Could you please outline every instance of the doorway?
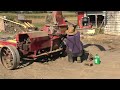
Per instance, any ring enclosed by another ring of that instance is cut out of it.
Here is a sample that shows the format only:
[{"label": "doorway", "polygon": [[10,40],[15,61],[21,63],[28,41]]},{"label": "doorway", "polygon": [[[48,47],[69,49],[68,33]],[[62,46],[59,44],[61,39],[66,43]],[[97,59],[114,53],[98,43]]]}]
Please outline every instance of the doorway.
[{"label": "doorway", "polygon": [[[99,27],[102,23],[104,19],[104,16],[103,15],[88,15],[89,18],[90,18],[90,23],[92,23],[93,27],[96,27],[96,26]],[[96,20],[96,16],[97,16],[97,20]],[[103,24],[104,25],[104,23]],[[96,22],[97,21],[97,22]],[[97,24],[97,25],[96,25]]]}]

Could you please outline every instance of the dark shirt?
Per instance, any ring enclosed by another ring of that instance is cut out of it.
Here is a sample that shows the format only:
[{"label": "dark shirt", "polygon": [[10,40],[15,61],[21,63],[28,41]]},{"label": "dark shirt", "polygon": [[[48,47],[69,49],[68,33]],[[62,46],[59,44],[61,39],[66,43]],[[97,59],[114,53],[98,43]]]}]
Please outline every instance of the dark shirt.
[{"label": "dark shirt", "polygon": [[82,42],[80,40],[80,32],[76,32],[78,33],[74,35],[67,35],[66,45],[69,51],[73,53],[81,53],[81,52],[83,49]]}]

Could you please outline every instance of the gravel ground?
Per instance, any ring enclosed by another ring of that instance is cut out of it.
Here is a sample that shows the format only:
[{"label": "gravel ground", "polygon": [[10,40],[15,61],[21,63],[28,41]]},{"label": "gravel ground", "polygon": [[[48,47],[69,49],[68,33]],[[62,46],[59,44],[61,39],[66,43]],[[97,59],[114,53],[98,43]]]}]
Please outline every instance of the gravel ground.
[{"label": "gravel ground", "polygon": [[[101,59],[101,64],[99,65],[93,65],[92,67],[86,66],[84,65],[85,61],[81,62],[83,63],[78,63],[76,62],[72,63],[68,62],[67,57],[68,56],[60,58],[59,58],[54,61],[50,61],[45,63],[35,62],[27,62],[21,66],[21,68],[14,70],[8,70],[3,67],[1,63],[0,64],[0,79],[120,79],[120,59],[119,54],[120,56],[120,51],[119,46],[120,48],[119,40],[120,42],[120,36],[100,35],[95,35],[97,36],[89,36],[85,38],[82,41],[85,43],[83,44],[88,45],[88,48],[87,46],[85,48],[85,49],[94,55],[98,53]],[[103,48],[98,48],[96,45],[96,44],[102,47]]]}]

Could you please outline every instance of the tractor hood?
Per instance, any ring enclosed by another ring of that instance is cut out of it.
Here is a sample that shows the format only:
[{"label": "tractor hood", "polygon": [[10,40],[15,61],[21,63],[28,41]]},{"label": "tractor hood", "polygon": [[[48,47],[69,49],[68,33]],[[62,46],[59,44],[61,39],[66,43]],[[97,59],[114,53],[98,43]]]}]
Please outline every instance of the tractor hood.
[{"label": "tractor hood", "polygon": [[28,45],[29,43],[29,51],[40,50],[38,49],[46,48],[50,46],[50,37],[49,37],[47,32],[41,31],[31,31],[33,32],[28,32],[24,33],[26,32],[18,34],[17,39],[17,41],[21,44],[22,42],[22,46],[24,43],[24,45]]},{"label": "tractor hood", "polygon": [[27,35],[31,38],[44,37],[48,36],[48,33],[43,31],[34,31],[30,32],[26,32],[18,34],[21,35],[21,34],[24,35],[26,34]]}]

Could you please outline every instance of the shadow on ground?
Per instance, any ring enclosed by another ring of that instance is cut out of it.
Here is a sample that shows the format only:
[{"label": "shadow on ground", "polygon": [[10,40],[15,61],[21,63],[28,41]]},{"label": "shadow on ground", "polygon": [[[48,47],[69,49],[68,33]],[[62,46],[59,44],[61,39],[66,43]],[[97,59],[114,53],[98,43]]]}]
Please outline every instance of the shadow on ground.
[{"label": "shadow on ground", "polygon": [[67,54],[65,52],[61,54],[59,53],[61,52],[57,52],[55,53],[54,53],[48,56],[43,56],[35,60],[30,59],[32,60],[30,60],[22,59],[20,64],[18,68],[16,69],[20,69],[28,66],[34,63],[34,62],[43,63],[51,61],[54,61],[58,59],[58,58],[65,57]]},{"label": "shadow on ground", "polygon": [[90,52],[84,51],[83,55],[81,57],[82,62],[88,59],[89,53]]},{"label": "shadow on ground", "polygon": [[34,60],[28,60],[22,59],[18,68],[16,69],[20,69],[28,66],[34,63]]},{"label": "shadow on ground", "polygon": [[90,46],[94,46],[98,47],[101,51],[106,51],[106,50],[103,46],[96,44],[88,44],[84,45],[84,48],[86,48]]},{"label": "shadow on ground", "polygon": [[[83,46],[85,47],[83,48],[86,48],[90,46],[97,46],[95,47],[99,48],[100,51],[106,51],[106,50],[103,46],[96,44],[87,44]],[[82,56],[81,55],[82,62],[86,60],[88,60],[88,59],[90,52],[84,50],[84,52]]]},{"label": "shadow on ground", "polygon": [[[54,53],[48,56],[43,56],[36,60],[24,60],[24,58],[20,64],[19,68],[18,69],[26,67],[34,63],[35,62],[43,63],[51,61],[54,61],[58,59],[58,58],[65,57],[68,55],[65,53],[60,54],[60,52],[55,52],[57,53]],[[88,44],[84,45],[84,48],[86,48],[90,46],[94,46],[98,47],[101,51],[106,51],[106,50],[103,46],[96,44]],[[82,62],[85,60],[87,60],[89,55],[89,52],[85,51],[84,50],[84,54],[81,56]]]},{"label": "shadow on ground", "polygon": [[67,56],[66,52],[60,54],[60,52],[56,52],[56,53],[51,54],[48,56],[43,56],[36,60],[34,61],[37,62],[44,63],[45,62],[54,61],[58,59],[59,58],[66,57]]}]

